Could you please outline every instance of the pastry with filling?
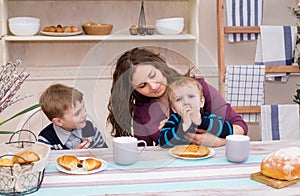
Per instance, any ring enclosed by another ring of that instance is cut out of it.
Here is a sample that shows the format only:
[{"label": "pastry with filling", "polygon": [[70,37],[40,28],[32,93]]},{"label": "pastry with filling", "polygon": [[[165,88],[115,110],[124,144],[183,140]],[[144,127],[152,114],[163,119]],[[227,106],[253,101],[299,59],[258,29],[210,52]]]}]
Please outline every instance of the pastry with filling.
[{"label": "pastry with filling", "polygon": [[85,171],[91,171],[97,169],[102,165],[101,161],[91,158],[89,158],[85,159],[82,163],[82,166]]},{"label": "pastry with filling", "polygon": [[81,162],[76,156],[69,155],[65,155],[63,156],[62,156],[57,159],[57,163],[64,168],[69,171],[74,171],[72,170],[78,169],[79,166],[80,168]]},{"label": "pastry with filling", "polygon": [[20,152],[15,155],[12,160],[14,162],[12,163],[17,163],[21,165],[24,164],[26,164],[36,162],[40,160],[40,158],[38,154],[32,151],[22,151],[24,152]]},{"label": "pastry with filling", "polygon": [[197,158],[206,156],[210,153],[210,149],[204,146],[200,146],[193,144],[191,144],[187,146],[177,146],[172,149],[172,153],[176,155],[181,157],[192,158]]},{"label": "pastry with filling", "polygon": [[293,180],[300,179],[300,148],[296,147],[288,147],[290,148],[286,148],[280,149],[270,154],[262,160],[260,167],[261,171],[262,174],[269,177],[280,180],[289,180],[287,181]]}]

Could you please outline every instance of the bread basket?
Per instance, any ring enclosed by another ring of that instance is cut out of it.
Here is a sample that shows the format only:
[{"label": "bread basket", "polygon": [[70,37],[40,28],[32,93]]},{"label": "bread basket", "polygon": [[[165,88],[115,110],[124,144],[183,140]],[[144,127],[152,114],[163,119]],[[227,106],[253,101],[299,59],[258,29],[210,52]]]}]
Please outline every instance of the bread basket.
[{"label": "bread basket", "polygon": [[112,24],[92,24],[88,23],[90,24],[84,24],[83,23],[82,28],[85,33],[85,34],[90,35],[107,35],[111,33],[113,26]]},{"label": "bread basket", "polygon": [[[40,158],[40,160],[36,162],[23,164],[23,165],[16,163],[12,166],[0,166],[0,195],[23,195],[32,193],[38,191],[42,183],[44,175],[45,168],[48,162],[50,151],[50,147],[42,143],[35,142],[29,141],[13,141],[12,136],[8,143],[0,143],[0,159],[12,159],[17,153],[27,151],[32,151],[38,154]],[[20,131],[15,133],[15,135],[20,135]],[[31,133],[36,137],[33,133],[29,131]]]}]

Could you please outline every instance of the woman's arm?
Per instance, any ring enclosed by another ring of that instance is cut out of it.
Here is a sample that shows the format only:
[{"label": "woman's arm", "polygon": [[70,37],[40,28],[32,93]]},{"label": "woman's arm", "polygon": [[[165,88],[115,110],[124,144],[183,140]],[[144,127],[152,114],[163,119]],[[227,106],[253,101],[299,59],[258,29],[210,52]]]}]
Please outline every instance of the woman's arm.
[{"label": "woman's arm", "polygon": [[204,109],[203,107],[204,112],[213,113],[217,115],[230,122],[233,126],[233,134],[242,134],[247,135],[248,129],[247,125],[240,115],[237,114],[233,109],[230,104],[226,102],[219,92],[213,87],[207,83],[206,82],[204,78],[198,78],[199,83],[202,85],[203,89],[203,94],[205,98],[205,102]]}]

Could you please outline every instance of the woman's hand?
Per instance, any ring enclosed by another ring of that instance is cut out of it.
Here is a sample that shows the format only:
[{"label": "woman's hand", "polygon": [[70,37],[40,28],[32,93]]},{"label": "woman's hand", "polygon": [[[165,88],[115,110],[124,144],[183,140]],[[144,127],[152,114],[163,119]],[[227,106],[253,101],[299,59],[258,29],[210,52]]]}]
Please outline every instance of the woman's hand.
[{"label": "woman's hand", "polygon": [[198,145],[202,145],[210,147],[216,147],[225,145],[226,140],[222,138],[220,138],[204,130],[195,128],[197,129],[194,130],[198,133],[197,134],[189,133],[186,134],[185,138],[191,143],[197,144]]},{"label": "woman's hand", "polygon": [[167,117],[166,119],[161,121],[159,127],[160,132],[161,131],[163,127],[166,123],[168,119]]}]

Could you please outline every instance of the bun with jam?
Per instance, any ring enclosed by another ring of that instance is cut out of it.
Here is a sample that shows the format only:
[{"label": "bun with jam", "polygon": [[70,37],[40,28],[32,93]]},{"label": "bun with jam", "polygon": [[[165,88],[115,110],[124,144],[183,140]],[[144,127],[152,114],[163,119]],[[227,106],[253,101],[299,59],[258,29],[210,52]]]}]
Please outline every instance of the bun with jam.
[{"label": "bun with jam", "polygon": [[206,156],[210,153],[210,149],[204,146],[200,146],[193,144],[191,144],[187,146],[177,146],[172,149],[172,153],[176,155],[181,157],[192,158],[197,158]]},{"label": "bun with jam", "polygon": [[92,158],[87,158],[83,160],[81,160],[75,156],[71,155],[63,155],[57,159],[57,163],[64,168],[69,171],[71,171],[75,170],[79,168],[83,168],[86,171],[91,171],[101,167],[102,163],[102,162],[96,159]]}]

